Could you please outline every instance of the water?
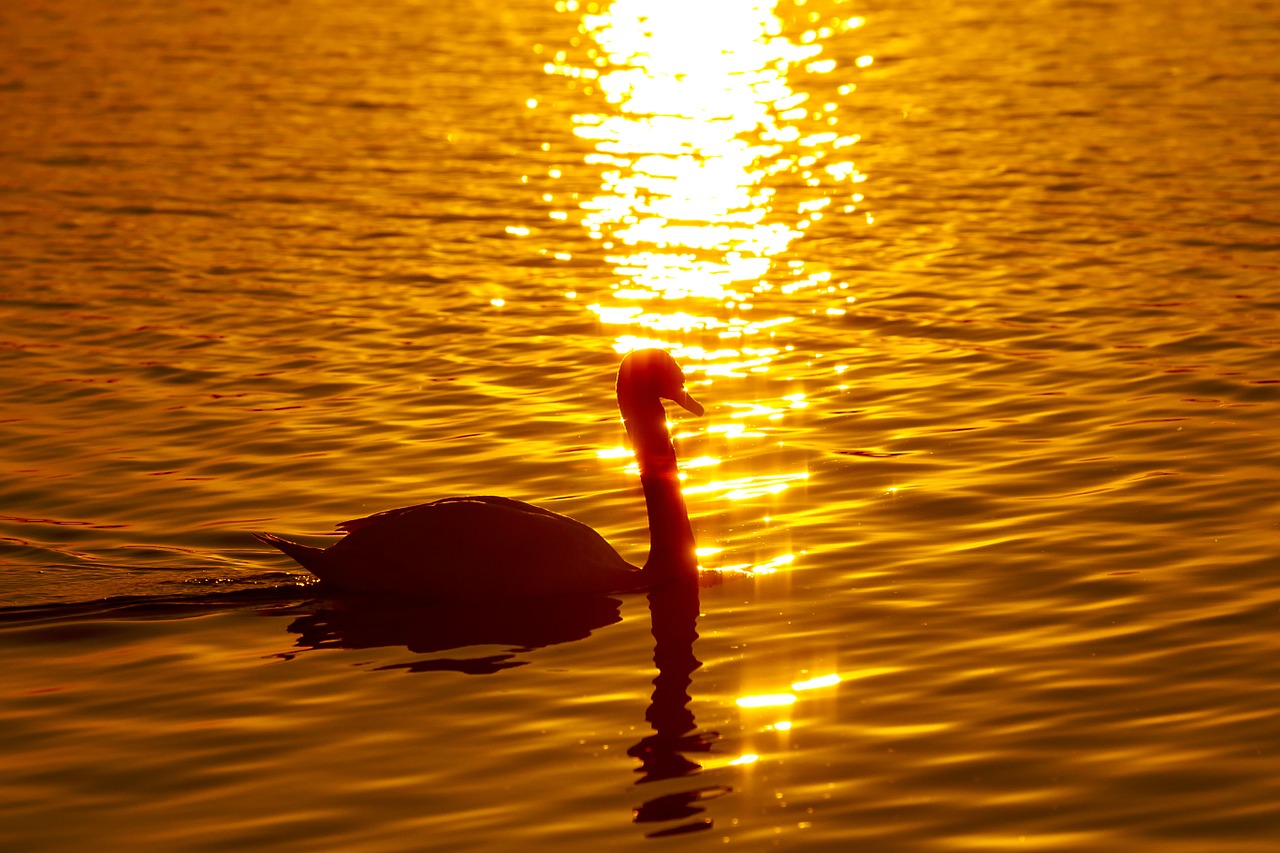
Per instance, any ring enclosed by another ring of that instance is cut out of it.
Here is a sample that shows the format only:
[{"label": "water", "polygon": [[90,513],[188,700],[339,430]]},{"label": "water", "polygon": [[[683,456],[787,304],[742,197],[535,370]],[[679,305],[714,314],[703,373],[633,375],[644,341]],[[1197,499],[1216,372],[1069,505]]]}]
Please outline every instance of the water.
[{"label": "water", "polygon": [[[1271,849],[1280,831],[1278,646],[1280,222],[1276,214],[1280,9],[1273,3],[868,3],[578,4],[115,3],[21,0],[0,12],[0,447],[0,847],[27,850],[449,850],[691,848],[1245,851]],[[703,566],[724,576],[702,590],[696,640],[685,604],[625,596],[517,608],[371,604],[325,598],[293,564],[249,538],[263,528],[320,544],[338,520],[453,493],[497,493],[537,502],[587,521],[635,561],[645,554],[644,511],[611,396],[619,353],[652,342],[678,355],[708,416],[673,415]]]}]

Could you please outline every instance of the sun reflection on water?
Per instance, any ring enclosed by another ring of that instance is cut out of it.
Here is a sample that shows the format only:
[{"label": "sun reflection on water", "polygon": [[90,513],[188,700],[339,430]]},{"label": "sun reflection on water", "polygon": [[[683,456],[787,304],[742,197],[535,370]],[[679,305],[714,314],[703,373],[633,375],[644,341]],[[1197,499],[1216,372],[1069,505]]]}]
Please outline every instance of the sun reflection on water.
[{"label": "sun reflection on water", "polygon": [[[834,672],[805,678],[791,683],[789,690],[743,694],[734,700],[740,714],[745,738],[744,746],[747,750],[736,757],[724,759],[719,765],[709,762],[708,767],[721,766],[725,767],[756,763],[762,754],[785,753],[787,746],[787,738],[796,725],[795,716],[805,713],[805,702],[812,698],[835,695],[822,691],[837,687],[846,679]],[[855,673],[853,677],[865,677],[878,672]]]},{"label": "sun reflection on water", "polygon": [[[735,512],[754,505],[765,522],[775,513],[778,496],[810,475],[793,460],[765,464],[758,458],[779,426],[809,405],[803,388],[767,375],[794,352],[786,331],[799,312],[839,315],[850,298],[829,269],[815,268],[797,249],[807,231],[825,217],[851,213],[863,196],[852,190],[865,178],[848,156],[858,134],[843,132],[836,94],[849,95],[857,86],[850,80],[871,57],[823,55],[830,38],[863,26],[858,16],[823,20],[802,5],[756,0],[701,5],[673,0],[617,0],[609,4],[562,1],[555,8],[578,17],[578,35],[562,50],[539,47],[546,73],[565,77],[596,105],[573,114],[573,135],[591,145],[583,163],[599,171],[599,192],[546,194],[553,220],[578,222],[596,244],[615,277],[608,290],[572,293],[612,332],[619,354],[647,346],[668,349],[683,365],[695,396],[703,385],[712,408],[704,420],[680,422],[685,493],[734,505]],[[795,559],[789,551],[749,563],[717,566],[723,571],[777,572]],[[600,458],[628,465],[625,449],[602,449]]]}]

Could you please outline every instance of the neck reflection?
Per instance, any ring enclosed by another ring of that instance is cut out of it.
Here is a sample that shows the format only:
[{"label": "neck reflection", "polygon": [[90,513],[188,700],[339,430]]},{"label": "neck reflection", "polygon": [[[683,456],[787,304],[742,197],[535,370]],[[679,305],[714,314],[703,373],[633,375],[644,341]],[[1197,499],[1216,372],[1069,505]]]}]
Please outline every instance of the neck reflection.
[{"label": "neck reflection", "polygon": [[[686,575],[682,579],[656,587],[648,595],[654,640],[654,662],[658,671],[653,681],[654,689],[646,718],[654,731],[628,750],[628,754],[640,760],[638,785],[701,774],[702,765],[687,756],[691,753],[708,753],[719,734],[698,732],[693,712],[689,708],[692,673],[702,666],[692,650],[697,634],[699,601],[697,580]],[[705,810],[695,803],[729,793],[728,787],[692,788],[650,799],[633,810],[636,823],[656,823],[690,818]],[[649,833],[651,837],[687,833],[711,828],[712,822],[706,818]]]}]

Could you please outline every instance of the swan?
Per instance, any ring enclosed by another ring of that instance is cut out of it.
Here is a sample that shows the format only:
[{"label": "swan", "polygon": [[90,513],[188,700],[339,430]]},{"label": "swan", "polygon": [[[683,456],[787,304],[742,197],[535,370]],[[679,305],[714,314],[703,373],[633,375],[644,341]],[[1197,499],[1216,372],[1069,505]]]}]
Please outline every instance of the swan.
[{"label": "swan", "polygon": [[664,398],[701,417],[705,409],[685,390],[685,377],[675,358],[661,349],[645,349],[627,354],[619,368],[616,387],[617,401],[638,463],[650,529],[650,553],[643,569],[630,565],[592,528],[572,518],[518,500],[492,496],[447,497],[428,503],[385,511],[336,525],[347,535],[326,548],[309,547],[268,533],[253,533],[258,540],[278,548],[326,584],[343,591],[393,593],[440,600],[523,599],[562,595],[630,592],[653,588],[664,581],[697,578],[694,538],[678,480],[677,462],[667,425]]}]

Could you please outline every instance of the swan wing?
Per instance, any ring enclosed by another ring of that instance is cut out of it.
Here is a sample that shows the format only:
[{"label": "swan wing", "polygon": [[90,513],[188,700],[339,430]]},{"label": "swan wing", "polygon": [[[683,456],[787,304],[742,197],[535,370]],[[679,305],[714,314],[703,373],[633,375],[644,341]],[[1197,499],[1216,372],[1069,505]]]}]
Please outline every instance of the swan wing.
[{"label": "swan wing", "polygon": [[594,529],[576,520],[514,499],[480,496],[447,499],[383,512],[339,525],[349,534],[326,550],[329,566],[323,578],[347,589],[395,591],[446,599],[527,598],[582,592],[618,592],[641,588],[643,575],[623,560]]},{"label": "swan wing", "polygon": [[439,499],[428,503],[382,511],[368,516],[340,522],[336,525],[337,529],[350,533],[393,518],[425,511],[427,507],[433,507],[448,503],[467,502],[478,502],[526,513],[539,514],[565,520],[574,524],[582,524],[574,519],[553,512],[526,502],[499,496],[457,496]]}]

